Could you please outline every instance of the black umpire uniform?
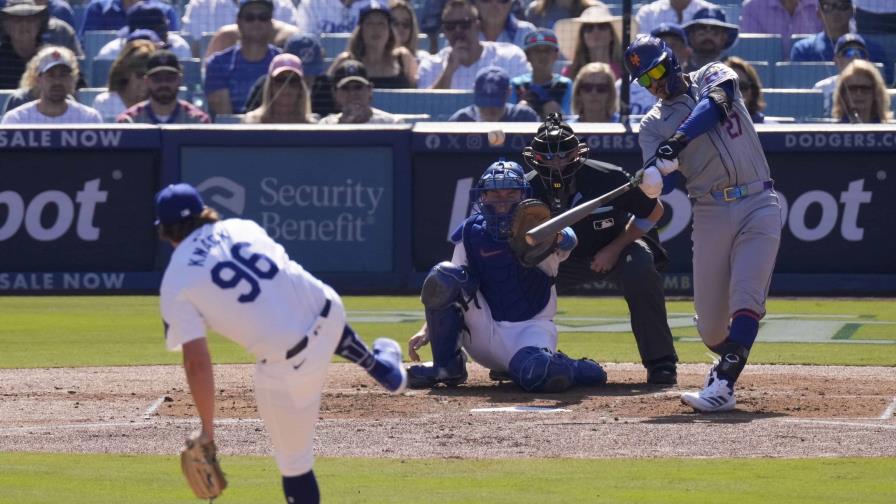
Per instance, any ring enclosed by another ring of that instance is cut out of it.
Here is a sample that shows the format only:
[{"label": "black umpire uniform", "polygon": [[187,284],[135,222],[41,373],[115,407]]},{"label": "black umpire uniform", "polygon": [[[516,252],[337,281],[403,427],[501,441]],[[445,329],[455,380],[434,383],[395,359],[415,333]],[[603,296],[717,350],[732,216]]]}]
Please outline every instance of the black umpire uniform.
[{"label": "black umpire uniform", "polygon": [[[634,189],[625,193],[607,205],[596,210],[588,217],[572,226],[579,241],[568,259],[561,263],[557,282],[559,292],[568,291],[581,283],[610,279],[619,286],[630,310],[631,325],[642,361],[648,372],[648,383],[675,384],[677,379],[676,366],[677,358],[670,329],[668,325],[662,277],[658,272],[666,265],[667,256],[659,241],[655,228],[623,249],[612,269],[605,273],[597,273],[589,267],[596,253],[624,232],[631,217],[646,218],[655,208],[657,200],[649,198],[640,190]],[[548,182],[536,170],[527,174],[533,189],[533,196],[547,203],[555,214],[612,191],[629,181],[628,175],[619,168],[586,161],[584,165],[568,180],[567,185],[556,197],[548,188]]]}]

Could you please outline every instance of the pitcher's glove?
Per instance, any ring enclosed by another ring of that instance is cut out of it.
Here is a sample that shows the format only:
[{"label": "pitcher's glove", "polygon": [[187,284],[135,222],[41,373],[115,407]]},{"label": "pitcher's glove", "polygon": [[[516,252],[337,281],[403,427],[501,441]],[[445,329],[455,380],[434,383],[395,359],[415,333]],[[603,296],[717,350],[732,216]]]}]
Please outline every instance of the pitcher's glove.
[{"label": "pitcher's glove", "polygon": [[198,498],[205,499],[213,499],[219,496],[227,486],[227,481],[216,457],[216,444],[196,431],[186,441],[185,447],[181,450],[181,467],[188,484]]},{"label": "pitcher's glove", "polygon": [[515,209],[511,227],[511,231],[509,240],[512,251],[521,264],[526,267],[534,267],[556,250],[558,240],[554,239],[533,245],[529,245],[525,238],[528,231],[537,226],[551,219],[551,209],[544,203],[537,199],[527,199],[520,202]]}]

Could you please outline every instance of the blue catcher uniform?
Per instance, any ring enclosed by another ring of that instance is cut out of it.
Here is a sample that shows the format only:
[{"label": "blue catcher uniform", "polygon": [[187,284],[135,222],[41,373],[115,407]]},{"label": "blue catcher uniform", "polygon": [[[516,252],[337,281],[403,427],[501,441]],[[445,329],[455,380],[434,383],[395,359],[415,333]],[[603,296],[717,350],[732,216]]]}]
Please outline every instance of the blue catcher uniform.
[{"label": "blue catcher uniform", "polygon": [[735,407],[734,384],[745,366],[747,357],[758,332],[759,321],[765,314],[765,303],[778,249],[782,224],[781,211],[762,147],[740,93],[735,72],[719,62],[710,63],[690,74],[683,74],[673,54],[660,39],[640,35],[626,51],[624,60],[633,78],[661,99],[642,120],[639,135],[645,166],[655,166],[666,178],[680,173],[685,177],[688,194],[693,202],[693,249],[694,299],[698,330],[705,344],[722,357],[710,372],[706,387],[700,392],[682,394],[682,402],[702,412],[731,410]]},{"label": "blue catcher uniform", "polygon": [[[595,362],[587,359],[574,360],[557,351],[557,328],[553,321],[557,306],[554,282],[561,261],[565,260],[576,243],[575,235],[569,227],[562,232],[557,249],[535,267],[526,267],[514,256],[508,241],[513,212],[517,204],[532,193],[522,169],[517,163],[500,161],[488,168],[470,193],[476,212],[453,233],[451,240],[455,245],[452,260],[435,266],[425,280],[421,294],[426,314],[426,333],[432,345],[433,365],[413,365],[408,369],[409,387],[426,388],[442,383],[451,386],[463,383],[467,377],[462,347],[472,359],[490,370],[506,374],[524,390],[557,392],[576,384],[594,385],[606,382],[606,374]],[[518,195],[511,201],[490,199],[485,193],[512,190]]]}]

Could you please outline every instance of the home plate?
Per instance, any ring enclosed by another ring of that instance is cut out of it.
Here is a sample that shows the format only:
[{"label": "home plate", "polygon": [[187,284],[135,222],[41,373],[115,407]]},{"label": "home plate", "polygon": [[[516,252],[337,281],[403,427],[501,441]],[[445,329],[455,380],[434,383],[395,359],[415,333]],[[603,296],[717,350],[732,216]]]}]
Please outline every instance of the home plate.
[{"label": "home plate", "polygon": [[534,406],[510,406],[506,407],[475,408],[469,411],[476,413],[485,412],[533,412],[544,413],[567,412],[571,410],[561,408]]}]

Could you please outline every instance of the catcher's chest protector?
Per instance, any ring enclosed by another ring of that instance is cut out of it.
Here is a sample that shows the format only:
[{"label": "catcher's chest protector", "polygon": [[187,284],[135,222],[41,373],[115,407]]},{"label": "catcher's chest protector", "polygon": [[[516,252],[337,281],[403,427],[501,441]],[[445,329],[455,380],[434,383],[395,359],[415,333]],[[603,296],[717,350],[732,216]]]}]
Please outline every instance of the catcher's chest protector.
[{"label": "catcher's chest protector", "polygon": [[496,241],[483,225],[484,221],[481,216],[474,216],[465,223],[463,230],[463,240],[469,265],[480,280],[479,290],[490,307],[493,320],[517,322],[531,319],[545,307],[550,299],[551,291],[554,279],[537,267],[526,268],[522,266],[514,256],[507,241]]}]

